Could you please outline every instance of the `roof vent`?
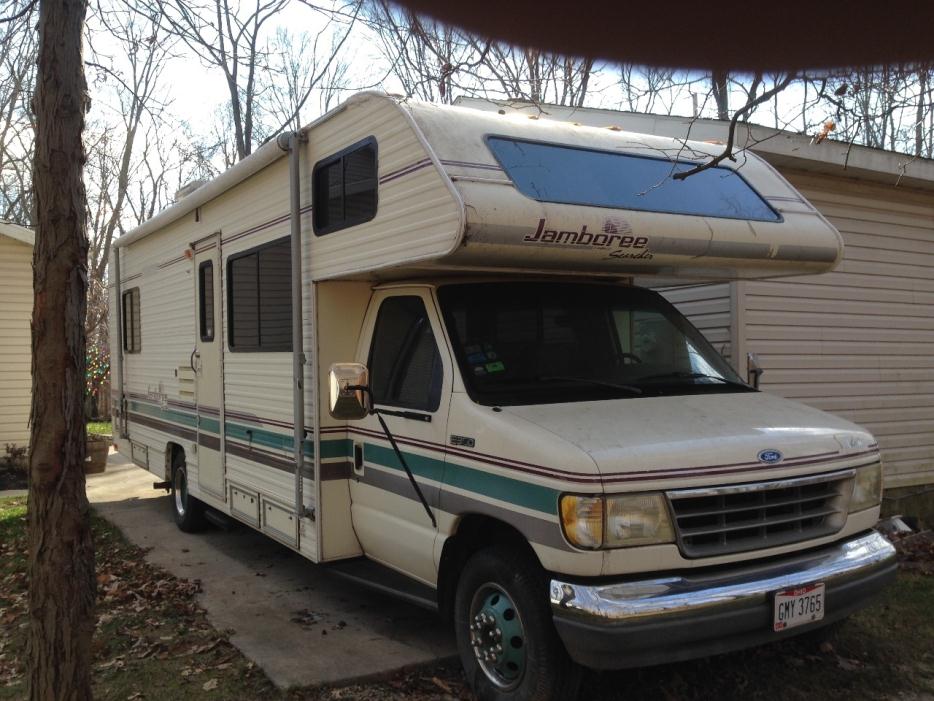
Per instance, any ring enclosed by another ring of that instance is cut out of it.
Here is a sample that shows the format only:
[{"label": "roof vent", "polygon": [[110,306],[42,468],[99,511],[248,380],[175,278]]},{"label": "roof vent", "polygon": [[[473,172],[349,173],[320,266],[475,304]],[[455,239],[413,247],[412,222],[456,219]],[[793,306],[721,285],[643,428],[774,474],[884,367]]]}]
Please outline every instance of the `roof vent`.
[{"label": "roof vent", "polygon": [[188,196],[207,182],[205,179],[198,179],[188,183],[175,192],[175,201],[177,202]]}]

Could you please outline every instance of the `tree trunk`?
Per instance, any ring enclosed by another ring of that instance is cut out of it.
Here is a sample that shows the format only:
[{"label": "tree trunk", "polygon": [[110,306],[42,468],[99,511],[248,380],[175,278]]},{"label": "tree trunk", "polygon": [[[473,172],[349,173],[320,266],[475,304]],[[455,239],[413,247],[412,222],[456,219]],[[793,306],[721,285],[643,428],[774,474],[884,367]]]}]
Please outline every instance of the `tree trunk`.
[{"label": "tree trunk", "polygon": [[729,121],[731,117],[729,106],[729,96],[728,73],[720,71],[714,71],[711,75],[711,81],[712,91],[717,110],[717,119],[725,121]]},{"label": "tree trunk", "polygon": [[31,700],[90,700],[90,646],[94,625],[95,582],[94,555],[84,477],[85,439],[84,395],[85,389],[85,344],[84,325],[87,285],[86,197],[82,179],[85,156],[82,140],[87,98],[81,47],[87,0],[40,0],[38,73],[34,104],[37,121],[33,178],[38,229],[34,249],[34,306],[32,322],[32,390],[30,476],[28,511],[29,557],[29,589],[28,686]]}]

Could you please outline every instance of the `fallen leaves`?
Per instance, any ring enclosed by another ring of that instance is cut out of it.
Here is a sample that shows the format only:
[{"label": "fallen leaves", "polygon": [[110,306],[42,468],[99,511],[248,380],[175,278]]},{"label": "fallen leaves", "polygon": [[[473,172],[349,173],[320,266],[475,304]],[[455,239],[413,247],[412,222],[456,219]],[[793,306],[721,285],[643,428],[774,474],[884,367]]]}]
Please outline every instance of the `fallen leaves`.
[{"label": "fallen leaves", "polygon": [[909,570],[926,575],[934,575],[934,531],[928,530],[910,534],[901,537],[897,536],[890,538],[897,550],[900,567],[904,570]]}]

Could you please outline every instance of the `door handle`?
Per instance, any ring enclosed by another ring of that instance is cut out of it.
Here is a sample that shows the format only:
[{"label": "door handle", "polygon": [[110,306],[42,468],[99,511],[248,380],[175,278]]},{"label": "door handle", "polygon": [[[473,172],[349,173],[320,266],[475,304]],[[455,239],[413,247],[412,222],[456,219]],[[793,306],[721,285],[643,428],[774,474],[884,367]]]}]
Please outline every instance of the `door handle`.
[{"label": "door handle", "polygon": [[200,355],[197,349],[194,349],[191,354],[190,359],[190,366],[193,372],[197,373],[198,371],[197,366],[196,368],[195,362],[196,358],[200,360]]},{"label": "door handle", "polygon": [[358,443],[354,443],[353,450],[353,470],[356,475],[362,476],[364,471],[363,448],[362,444]]}]

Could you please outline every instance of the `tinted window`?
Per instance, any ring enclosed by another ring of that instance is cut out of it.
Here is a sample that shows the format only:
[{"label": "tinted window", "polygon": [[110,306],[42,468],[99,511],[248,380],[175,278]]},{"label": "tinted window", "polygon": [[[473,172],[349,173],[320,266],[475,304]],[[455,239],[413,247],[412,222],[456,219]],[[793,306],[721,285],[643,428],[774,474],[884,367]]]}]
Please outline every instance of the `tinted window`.
[{"label": "tinted window", "polygon": [[287,237],[231,258],[228,263],[229,315],[229,345],[233,351],[291,351],[291,241]]},{"label": "tinted window", "polygon": [[673,180],[670,175],[695,167],[695,163],[539,143],[499,137],[489,137],[487,141],[490,149],[519,190],[528,197],[541,201],[692,215],[777,222],[781,218],[736,171],[725,167],[717,167],[702,171],[683,180]]},{"label": "tinted window", "polygon": [[375,403],[434,412],[439,407],[443,374],[441,360],[423,301],[418,297],[390,297],[382,303],[377,318],[369,360],[371,389]]},{"label": "tinted window", "polygon": [[130,353],[138,353],[141,349],[140,293],[139,288],[134,288],[122,294],[123,328],[123,340],[124,350]]},{"label": "tinted window", "polygon": [[473,399],[484,404],[535,404],[706,392],[749,391],[723,359],[691,324],[657,293],[623,286],[554,283],[449,284],[439,289],[441,307],[462,376]]},{"label": "tinted window", "polygon": [[200,336],[202,341],[212,341],[214,337],[214,295],[213,262],[207,261],[199,264],[199,314]]},{"label": "tinted window", "polygon": [[375,217],[377,205],[377,147],[375,139],[371,137],[333,156],[318,162],[313,170],[313,221],[315,233],[321,235],[366,222]]}]

